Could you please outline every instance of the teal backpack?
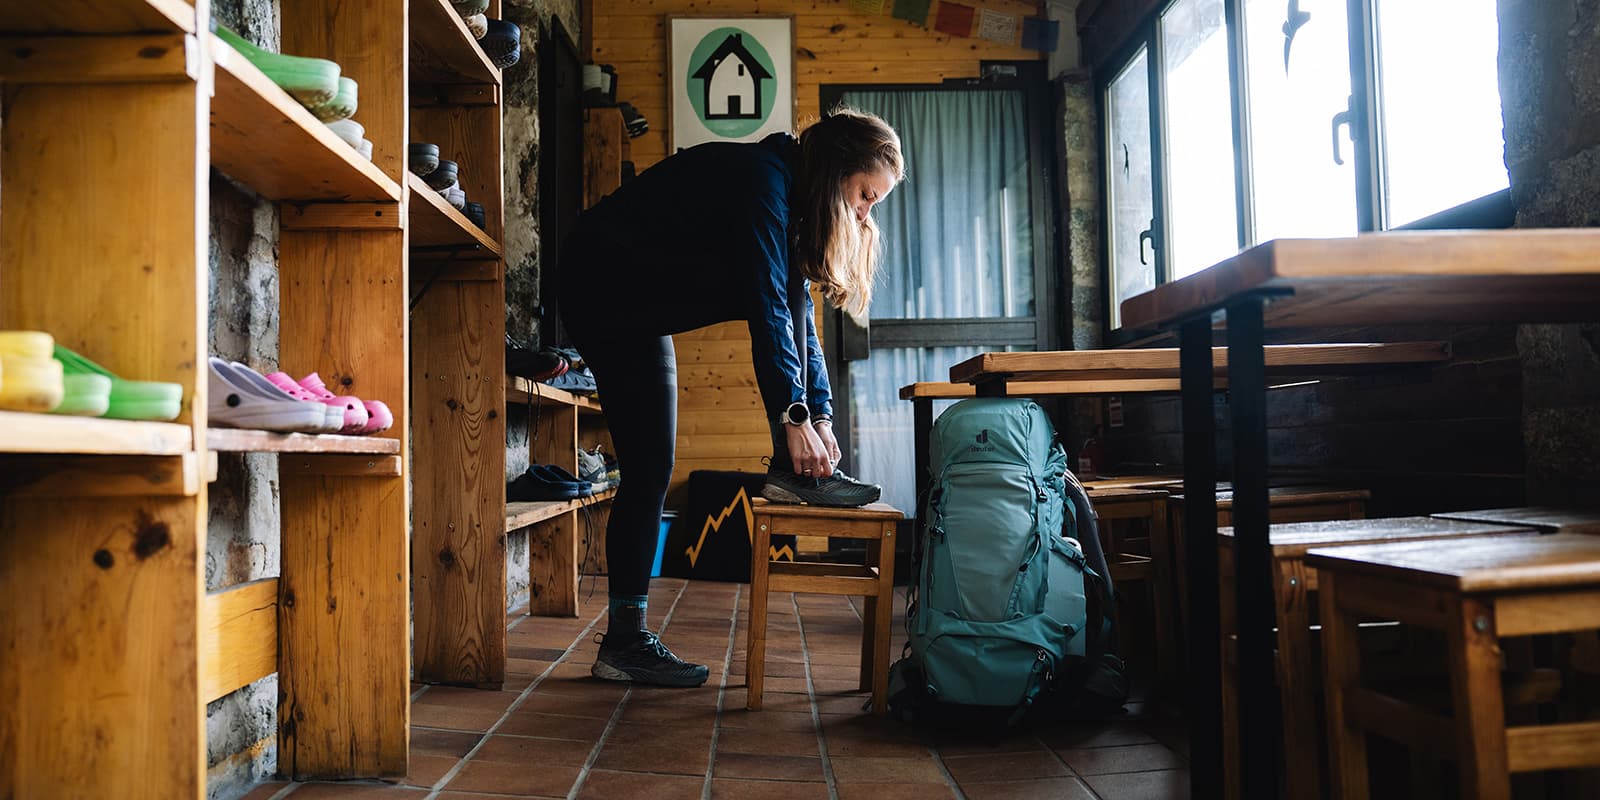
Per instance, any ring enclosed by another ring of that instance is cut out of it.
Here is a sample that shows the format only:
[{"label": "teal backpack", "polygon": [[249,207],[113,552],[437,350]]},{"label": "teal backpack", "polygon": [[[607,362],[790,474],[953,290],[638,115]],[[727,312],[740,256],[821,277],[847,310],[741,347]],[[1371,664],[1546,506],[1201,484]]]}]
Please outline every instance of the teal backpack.
[{"label": "teal backpack", "polygon": [[[983,398],[960,401],[942,414],[933,427],[931,447],[932,483],[919,524],[921,530],[913,552],[906,620],[909,654],[892,669],[890,703],[899,719],[927,720],[950,708],[1001,719],[1010,726],[1038,709],[1071,707],[1070,698],[1082,693],[1087,665],[1101,664],[1108,651],[1110,595],[1091,511],[1080,486],[1067,469],[1067,457],[1044,410],[1028,399]],[[1112,655],[1114,687],[1121,681],[1121,664]],[[1113,699],[1119,707],[1126,691],[1124,681]]]}]

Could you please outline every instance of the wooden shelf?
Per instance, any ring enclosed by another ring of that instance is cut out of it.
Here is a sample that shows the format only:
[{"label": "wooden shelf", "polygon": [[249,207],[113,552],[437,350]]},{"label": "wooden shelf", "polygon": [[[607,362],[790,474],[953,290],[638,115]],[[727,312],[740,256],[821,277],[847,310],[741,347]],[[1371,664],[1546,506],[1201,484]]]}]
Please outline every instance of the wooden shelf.
[{"label": "wooden shelf", "polygon": [[494,66],[447,0],[412,0],[410,9],[409,32],[411,44],[410,70],[412,81],[430,84],[501,83],[500,70]]},{"label": "wooden shelf", "polygon": [[602,413],[601,403],[593,398],[576,394],[525,378],[511,376],[507,376],[507,384],[506,400],[507,404],[526,405],[533,403],[536,396],[543,401],[575,406],[582,412]]},{"label": "wooden shelf", "polygon": [[183,0],[71,0],[70,2],[14,3],[0,10],[0,32],[9,33],[100,34],[195,32],[195,8]]},{"label": "wooden shelf", "polygon": [[[1157,348],[1149,349],[984,353],[957,364],[949,370],[952,382],[980,383],[1005,380],[1015,387],[1025,382],[1071,381],[1147,381],[1153,379],[1175,381],[1179,376],[1179,348]],[[1448,343],[1431,341],[1384,344],[1363,343],[1349,344],[1281,345],[1265,347],[1266,372],[1275,375],[1324,375],[1363,371],[1379,365],[1434,363],[1449,360]],[[1213,349],[1213,365],[1218,377],[1227,375],[1227,348],[1217,347]],[[1176,384],[1144,391],[1176,391]]]},{"label": "wooden shelf", "polygon": [[244,57],[213,35],[211,41],[216,79],[215,95],[211,104],[211,164],[268,199],[308,201],[365,201],[398,202],[402,196],[399,185],[325,126]]},{"label": "wooden shelf", "polygon": [[5,411],[0,411],[0,453],[23,453],[133,455],[176,455],[192,449],[193,436],[190,426],[175,423],[130,421]]},{"label": "wooden shelf", "polygon": [[561,515],[580,508],[594,505],[611,500],[616,495],[616,489],[611,489],[588,497],[575,500],[561,501],[508,502],[506,508],[506,531],[511,532]]},{"label": "wooden shelf", "polygon": [[449,247],[476,248],[459,253],[457,259],[497,259],[503,256],[503,247],[466,218],[463,213],[449,204],[441,194],[431,188],[417,175],[407,172],[407,183],[410,190],[410,201],[408,207],[408,221],[411,233],[410,247]]},{"label": "wooden shelf", "polygon": [[392,455],[400,453],[400,442],[396,439],[328,434],[316,435],[292,433],[287,434],[259,430],[212,428],[207,431],[207,449],[220,452],[343,453]]},{"label": "wooden shelf", "polygon": [[1593,298],[1600,293],[1600,230],[1576,228],[1480,231],[1387,232],[1332,239],[1282,239],[1264,243],[1192,275],[1125,300],[1122,307],[1123,323],[1130,328],[1156,328],[1221,309],[1232,301],[1254,293],[1268,296],[1264,319],[1268,327],[1341,327],[1408,323],[1543,322],[1583,321],[1594,318]]}]

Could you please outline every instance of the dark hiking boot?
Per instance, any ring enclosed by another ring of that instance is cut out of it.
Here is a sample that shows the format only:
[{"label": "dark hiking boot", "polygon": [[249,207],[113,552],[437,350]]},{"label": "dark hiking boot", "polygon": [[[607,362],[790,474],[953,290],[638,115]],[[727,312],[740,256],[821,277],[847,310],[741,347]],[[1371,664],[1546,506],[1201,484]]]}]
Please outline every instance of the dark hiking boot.
[{"label": "dark hiking boot", "polygon": [[707,681],[709,673],[707,666],[684,662],[676,656],[662,643],[657,635],[648,631],[641,631],[625,644],[621,634],[603,636],[597,659],[591,669],[591,675],[599,679],[669,687],[699,687]]},{"label": "dark hiking boot", "polygon": [[882,492],[879,486],[859,481],[836,469],[830,477],[820,479],[794,474],[790,469],[770,469],[761,493],[767,500],[777,503],[800,504],[845,508],[862,506],[878,501]]}]

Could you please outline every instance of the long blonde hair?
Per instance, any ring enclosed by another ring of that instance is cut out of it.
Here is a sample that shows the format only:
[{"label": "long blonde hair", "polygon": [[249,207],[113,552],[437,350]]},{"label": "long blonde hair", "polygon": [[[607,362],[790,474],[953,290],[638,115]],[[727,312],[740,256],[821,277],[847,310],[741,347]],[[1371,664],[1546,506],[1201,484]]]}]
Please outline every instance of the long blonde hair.
[{"label": "long blonde hair", "polygon": [[872,114],[840,106],[800,133],[801,165],[796,179],[797,193],[794,251],[796,263],[804,276],[818,285],[827,301],[862,319],[869,310],[875,276],[882,255],[879,231],[871,216],[858,223],[843,190],[844,181],[855,174],[888,171],[897,184],[905,176],[899,136],[886,122]]}]

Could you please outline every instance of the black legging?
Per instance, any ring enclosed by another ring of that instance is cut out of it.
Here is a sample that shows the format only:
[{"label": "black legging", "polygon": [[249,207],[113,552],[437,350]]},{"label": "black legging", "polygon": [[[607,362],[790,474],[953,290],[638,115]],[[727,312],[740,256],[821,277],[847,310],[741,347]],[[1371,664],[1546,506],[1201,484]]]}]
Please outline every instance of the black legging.
[{"label": "black legging", "polygon": [[677,368],[673,342],[670,336],[641,336],[622,339],[596,339],[571,331],[576,345],[595,378],[623,480],[613,501],[606,533],[606,549],[610,595],[636,596],[647,595],[664,503],[674,464],[677,414]]}]

